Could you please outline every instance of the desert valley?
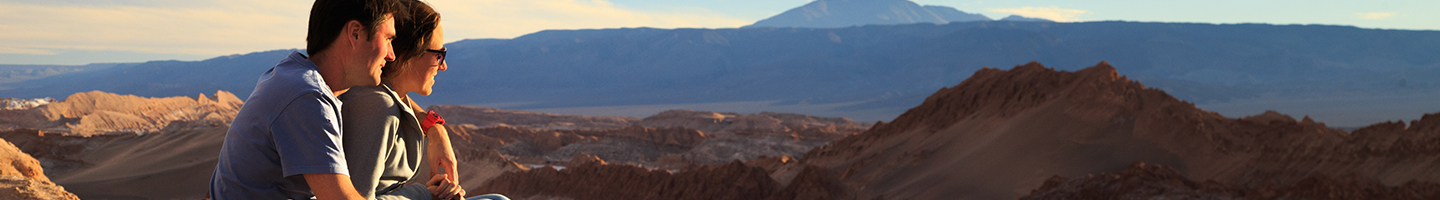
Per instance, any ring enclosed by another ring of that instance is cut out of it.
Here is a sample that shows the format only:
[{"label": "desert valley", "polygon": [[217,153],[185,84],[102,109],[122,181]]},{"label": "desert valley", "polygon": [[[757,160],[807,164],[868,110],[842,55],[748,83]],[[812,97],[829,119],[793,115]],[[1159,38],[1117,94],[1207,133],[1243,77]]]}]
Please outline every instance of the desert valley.
[{"label": "desert valley", "polygon": [[[563,115],[456,105],[433,105],[429,109],[452,114],[451,137],[455,138],[463,184],[471,194],[503,193],[519,199],[1091,199],[1096,198],[1259,199],[1330,198],[1427,199],[1440,197],[1440,172],[1433,161],[1440,157],[1440,114],[1420,115],[1416,121],[1380,123],[1349,131],[1327,127],[1324,123],[1271,112],[1240,118],[1227,118],[1121,76],[1107,62],[1070,73],[1031,63],[1007,69],[982,68],[963,83],[937,91],[921,104],[889,122],[863,123],[847,119],[779,113],[748,114],[682,110],[667,111],[646,118]],[[3,139],[24,153],[10,151],[15,169],[30,179],[6,183],[22,192],[10,195],[98,199],[202,199],[229,119],[243,103],[225,90],[213,94],[190,97],[147,98],[98,92],[77,93],[61,101],[5,110]],[[43,167],[43,177],[33,173]]]},{"label": "desert valley", "polygon": [[[832,199],[841,200],[912,199],[1440,199],[1440,78],[1440,31],[1374,29],[1332,25],[1219,24],[1117,21],[1061,22],[1016,15],[996,19],[950,7],[918,4],[908,0],[817,0],[743,27],[714,29],[625,28],[541,31],[510,39],[466,39],[447,43],[449,68],[435,77],[435,95],[414,97],[425,109],[443,113],[456,154],[461,185],[470,195],[500,193],[515,199]],[[198,61],[160,61],[74,65],[0,65],[0,134],[0,199],[205,199],[227,129],[255,86],[256,78],[296,48],[222,56]]]}]

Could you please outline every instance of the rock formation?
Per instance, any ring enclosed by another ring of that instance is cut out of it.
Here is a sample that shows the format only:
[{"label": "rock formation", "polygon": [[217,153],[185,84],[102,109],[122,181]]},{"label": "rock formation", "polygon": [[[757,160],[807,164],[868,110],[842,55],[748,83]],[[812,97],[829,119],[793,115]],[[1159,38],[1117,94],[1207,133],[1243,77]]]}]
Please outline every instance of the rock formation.
[{"label": "rock formation", "polygon": [[742,114],[730,112],[697,111],[689,110],[669,110],[643,119],[635,123],[640,126],[653,127],[683,127],[695,129],[706,133],[718,136],[740,135],[751,136],[775,136],[801,140],[832,141],[865,130],[869,124],[860,123],[843,117],[832,118],[786,113],[763,112],[754,114]]},{"label": "rock formation", "polygon": [[129,134],[111,134],[88,136],[53,134],[33,129],[22,129],[0,132],[0,138],[11,141],[24,152],[34,156],[44,168],[47,176],[57,184],[65,186],[66,190],[87,199],[197,199],[206,197],[209,178],[213,170],[227,127],[221,126],[199,129],[173,128],[145,135]]},{"label": "rock formation", "polygon": [[448,123],[457,125],[466,124],[471,124],[478,128],[505,127],[512,127],[524,129],[547,130],[572,130],[595,129],[610,129],[628,126],[640,119],[633,117],[591,116],[565,115],[514,110],[505,110],[490,108],[453,105],[431,105],[427,109],[442,114],[446,119]]},{"label": "rock formation", "polygon": [[20,110],[32,108],[47,104],[57,102],[52,98],[47,98],[24,99],[14,98],[0,98],[0,104],[3,104],[5,110]]},{"label": "rock formation", "polygon": [[636,166],[611,164],[592,156],[581,155],[575,158],[562,170],[548,167],[516,172],[507,172],[477,188],[467,191],[471,194],[500,193],[516,199],[556,198],[573,199],[654,199],[658,200],[693,199],[763,199],[775,193],[780,188],[762,169],[737,162],[722,165],[694,166],[673,173],[663,170],[652,170]]},{"label": "rock formation", "polygon": [[66,189],[53,183],[46,177],[39,161],[26,154],[14,145],[4,140],[0,140],[0,163],[5,163],[0,166],[0,199],[31,200],[79,200],[77,196],[64,190]]},{"label": "rock formation", "polygon": [[217,90],[212,99],[201,93],[197,98],[180,97],[148,98],[131,95],[121,95],[96,91],[73,94],[62,101],[25,109],[3,111],[7,117],[0,118],[0,124],[9,128],[28,128],[44,130],[50,132],[86,136],[113,133],[137,133],[142,134],[156,132],[178,121],[189,123],[183,126],[218,126],[227,125],[234,117],[243,102],[232,93]]},{"label": "rock formation", "polygon": [[453,126],[449,126],[452,131],[452,145],[456,147],[456,151],[480,151],[492,149],[523,163],[541,165],[566,161],[573,156],[583,153],[599,156],[604,159],[636,164],[646,164],[664,155],[684,152],[690,148],[700,143],[710,136],[692,129],[682,128],[657,128],[634,126],[612,129],[590,130],[540,130],[518,129],[507,127],[498,127],[481,129]]},{"label": "rock formation", "polygon": [[[208,180],[229,122],[242,104],[234,95],[221,91],[212,96],[151,98],[95,92],[77,93],[62,101],[25,109],[0,110],[0,137],[10,141],[37,160],[54,182],[68,187],[69,191],[86,198],[194,199],[204,197]],[[715,136],[684,126],[650,127],[635,125],[642,118],[575,116],[461,106],[437,105],[430,108],[446,115],[457,156],[462,186],[472,189],[506,172],[520,172],[543,165],[566,166],[579,154],[611,161],[613,165],[656,167],[652,162],[665,160],[663,170],[678,170],[695,166],[696,158],[718,157],[709,153],[734,154],[735,150],[703,150],[721,146],[749,149],[738,159],[708,159],[718,163],[740,160],[745,156],[798,156],[810,147],[791,145],[801,140],[812,147],[862,130],[849,120],[777,113],[745,114],[725,113],[732,116],[752,115],[773,122],[759,128],[741,128],[744,132],[723,141],[706,143]],[[732,124],[727,123],[718,127],[758,127],[751,122]],[[746,142],[745,137],[761,138],[765,142]],[[782,154],[770,149],[787,149]]]},{"label": "rock formation", "polygon": [[205,197],[209,178],[228,126],[242,104],[240,99],[226,91],[217,91],[214,96],[151,98],[97,92],[76,93],[63,101],[21,110],[4,110],[0,122],[8,128],[0,132],[0,137],[13,143],[22,151],[34,157],[54,183],[66,186],[68,191],[85,198],[114,199],[196,199]]},{"label": "rock formation", "polygon": [[1141,163],[1135,163],[1123,171],[1088,175],[1083,177],[1071,178],[1057,176],[1049,179],[1040,187],[1021,199],[1026,200],[1057,199],[1397,199],[1440,199],[1440,184],[1425,182],[1410,182],[1397,186],[1387,186],[1373,179],[1351,176],[1341,178],[1322,175],[1307,178],[1290,185],[1247,188],[1213,181],[1197,182],[1184,177],[1174,169],[1166,166]]},{"label": "rock formation", "polygon": [[[1180,174],[1196,180],[1210,180],[1242,188],[1293,185],[1318,176],[1339,177],[1350,175],[1377,180],[1381,184],[1394,186],[1413,181],[1440,181],[1440,167],[1428,161],[1440,157],[1440,115],[1427,115],[1407,126],[1398,122],[1377,124],[1351,132],[1329,128],[1310,119],[1298,120],[1274,112],[1240,119],[1226,118],[1120,76],[1107,62],[1071,73],[1048,69],[1036,62],[1007,70],[984,68],[957,86],[940,90],[891,122],[808,152],[797,165],[812,165],[835,171],[859,199],[1006,199],[1020,197],[1033,188],[1038,188],[1052,175],[1068,177],[1119,170],[1136,161],[1171,166]],[[779,179],[797,176],[792,174],[774,174]]]},{"label": "rock formation", "polygon": [[[461,123],[451,122],[452,141],[470,151],[493,149],[510,159],[526,165],[562,164],[570,158],[580,153],[594,155],[613,162],[656,167],[654,163],[664,157],[670,157],[663,166],[682,167],[688,163],[709,164],[721,164],[737,160],[742,161],[764,156],[799,156],[810,149],[864,130],[867,125],[844,118],[828,118],[794,114],[765,112],[754,114],[747,114],[684,110],[670,110],[640,120],[611,117],[570,116],[452,105],[438,105],[430,107],[438,112],[445,112],[448,120],[455,115],[462,116]],[[555,128],[553,121],[564,122],[568,127],[581,129]],[[506,120],[512,123],[473,124]],[[631,123],[626,126],[609,128],[622,122]]]}]

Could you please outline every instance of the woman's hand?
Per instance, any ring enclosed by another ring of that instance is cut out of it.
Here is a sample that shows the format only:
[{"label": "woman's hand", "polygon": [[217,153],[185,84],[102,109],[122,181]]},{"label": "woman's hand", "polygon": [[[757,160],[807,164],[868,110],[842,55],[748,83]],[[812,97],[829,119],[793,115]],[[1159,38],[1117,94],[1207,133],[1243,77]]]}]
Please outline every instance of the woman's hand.
[{"label": "woman's hand", "polygon": [[453,149],[448,138],[448,132],[446,127],[442,125],[436,125],[426,130],[427,140],[426,155],[428,160],[431,176],[443,174],[450,176],[452,181],[458,181],[458,164]]},{"label": "woman's hand", "polygon": [[426,187],[432,195],[433,199],[446,200],[459,200],[464,198],[466,192],[456,183],[459,183],[447,174],[438,174],[426,183]]}]

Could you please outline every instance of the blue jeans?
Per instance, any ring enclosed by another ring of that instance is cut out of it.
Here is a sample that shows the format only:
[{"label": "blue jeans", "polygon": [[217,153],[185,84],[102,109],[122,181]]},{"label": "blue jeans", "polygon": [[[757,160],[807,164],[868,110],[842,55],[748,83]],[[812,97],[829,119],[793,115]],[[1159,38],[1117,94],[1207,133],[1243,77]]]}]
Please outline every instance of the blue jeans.
[{"label": "blue jeans", "polygon": [[484,194],[486,195],[482,195],[465,198],[465,200],[509,200],[508,198],[502,195],[498,194]]}]

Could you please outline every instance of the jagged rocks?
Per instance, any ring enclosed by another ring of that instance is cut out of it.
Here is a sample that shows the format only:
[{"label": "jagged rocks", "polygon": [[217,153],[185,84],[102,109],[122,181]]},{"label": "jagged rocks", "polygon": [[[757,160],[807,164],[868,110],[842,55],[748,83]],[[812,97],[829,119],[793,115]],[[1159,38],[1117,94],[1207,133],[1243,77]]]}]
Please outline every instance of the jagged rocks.
[{"label": "jagged rocks", "polygon": [[860,123],[846,118],[831,118],[785,113],[764,112],[753,114],[743,114],[728,112],[696,111],[689,110],[669,110],[643,119],[634,124],[649,127],[684,127],[694,129],[717,136],[741,135],[746,136],[772,136],[800,140],[831,141],[863,131],[867,128],[867,124]]},{"label": "jagged rocks", "polygon": [[16,146],[4,140],[0,140],[0,164],[0,184],[0,199],[15,199],[20,200],[24,199],[49,200],[79,200],[77,196],[67,191],[62,187],[53,183],[45,175],[40,162],[23,152]]},{"label": "jagged rocks", "polygon": [[1440,198],[1440,184],[1424,182],[1411,182],[1398,186],[1387,186],[1375,180],[1362,177],[1350,176],[1339,178],[1323,175],[1312,176],[1290,185],[1282,186],[1267,185],[1260,187],[1249,188],[1212,181],[1200,182],[1193,181],[1178,173],[1175,169],[1160,165],[1136,163],[1124,170],[1073,178],[1056,176],[1046,181],[1043,186],[1033,191],[1021,200],[1070,199],[1312,199],[1376,199],[1415,200]]},{"label": "jagged rocks", "polygon": [[[5,110],[1,114],[20,117],[0,117],[0,128],[25,128],[38,129],[56,133],[86,136],[120,133],[132,133],[145,134],[176,126],[192,128],[204,128],[222,126],[227,126],[237,113],[243,103],[234,95],[225,91],[217,91],[212,99],[201,93],[197,98],[181,97],[148,98],[131,95],[121,95],[96,91],[73,94],[62,101],[20,110]],[[177,125],[171,122],[182,122]]]},{"label": "jagged rocks", "polygon": [[[631,125],[615,128],[574,130],[523,128],[527,126],[485,126],[469,124],[450,125],[457,146],[480,149],[493,149],[513,160],[529,166],[562,165],[563,161],[580,153],[587,153],[615,163],[625,163],[653,167],[663,166],[673,170],[690,164],[717,164],[754,159],[760,156],[784,156],[797,157],[812,148],[864,130],[866,124],[843,118],[827,118],[794,114],[766,112],[751,114],[682,110],[671,110],[640,120]],[[508,118],[531,119],[540,116],[550,119],[576,121],[595,120],[578,116],[563,116],[462,106],[436,105],[431,108],[448,110],[464,115],[483,115],[475,118]],[[654,163],[667,156],[672,157],[660,164]],[[534,121],[526,123],[548,124]],[[477,114],[464,112],[482,112]]]},{"label": "jagged rocks", "polygon": [[641,118],[631,117],[595,116],[564,115],[513,110],[505,110],[490,108],[453,105],[431,105],[426,109],[442,114],[450,124],[471,124],[478,128],[505,127],[512,127],[522,129],[545,130],[573,130],[596,129],[611,129],[629,126]]},{"label": "jagged rocks", "polygon": [[769,178],[763,169],[749,166],[736,162],[722,165],[694,166],[673,173],[663,170],[652,170],[630,165],[609,164],[589,156],[578,156],[563,170],[547,167],[523,171],[505,173],[476,189],[468,190],[470,194],[501,193],[513,198],[522,199],[538,196],[552,198],[587,199],[653,199],[658,200],[699,199],[763,199],[775,193],[779,189],[779,185]]}]

